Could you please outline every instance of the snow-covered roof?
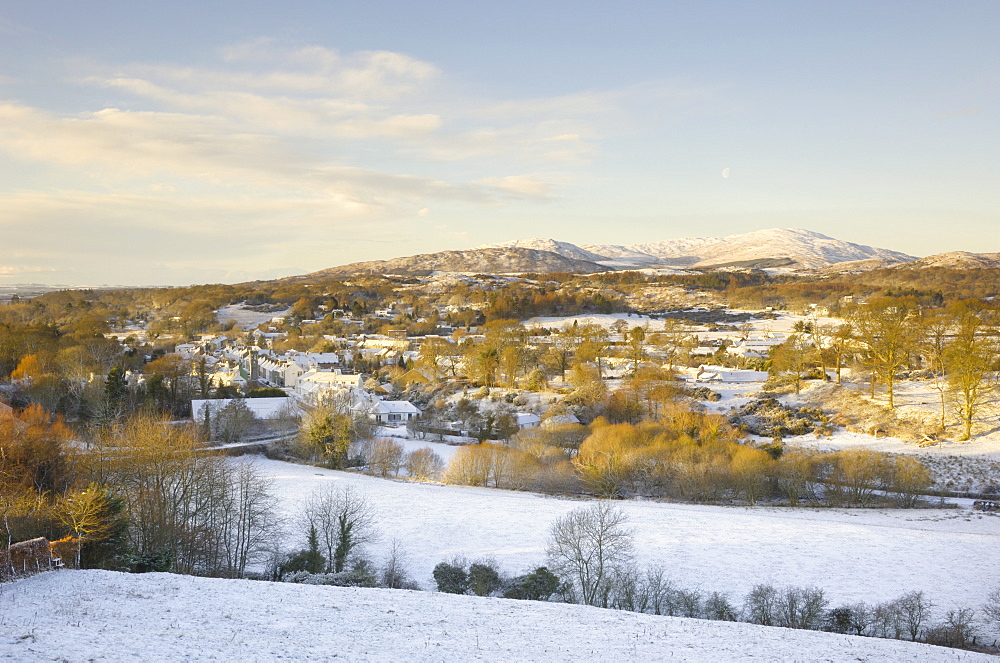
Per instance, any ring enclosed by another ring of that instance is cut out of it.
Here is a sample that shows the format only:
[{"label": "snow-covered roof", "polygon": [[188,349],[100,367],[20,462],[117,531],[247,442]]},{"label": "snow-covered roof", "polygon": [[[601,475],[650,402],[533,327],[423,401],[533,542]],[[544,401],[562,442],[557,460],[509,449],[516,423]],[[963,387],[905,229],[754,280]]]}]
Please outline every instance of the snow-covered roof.
[{"label": "snow-covered roof", "polygon": [[542,423],[542,425],[549,426],[572,424],[579,424],[580,420],[574,415],[570,413],[562,414],[552,416],[546,419]]},{"label": "snow-covered roof", "polygon": [[379,401],[372,406],[370,411],[374,414],[420,414],[421,410],[410,402],[406,401]]},{"label": "snow-covered roof", "polygon": [[[267,398],[252,398],[240,399],[254,415],[257,419],[274,419],[288,412],[298,413],[300,410],[298,405],[294,399],[282,397],[271,397]],[[191,401],[192,417],[197,420],[204,416],[204,407],[208,407],[210,415],[214,416],[220,410],[224,408],[237,399],[196,399]]]},{"label": "snow-covered roof", "polygon": [[345,375],[335,371],[328,371],[313,369],[302,374],[298,379],[298,383],[312,383],[344,386],[359,387],[363,386],[363,376],[359,374]]}]

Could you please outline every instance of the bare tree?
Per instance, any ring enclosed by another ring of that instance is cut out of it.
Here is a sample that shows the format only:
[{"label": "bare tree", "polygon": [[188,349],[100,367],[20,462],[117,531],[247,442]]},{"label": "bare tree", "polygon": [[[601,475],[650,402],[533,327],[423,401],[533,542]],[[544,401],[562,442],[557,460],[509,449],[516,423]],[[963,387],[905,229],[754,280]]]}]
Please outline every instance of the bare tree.
[{"label": "bare tree", "polygon": [[403,463],[404,450],[402,444],[390,438],[376,438],[365,445],[368,469],[369,473],[382,477],[397,476]]},{"label": "bare tree", "polygon": [[394,538],[391,542],[389,552],[385,561],[380,570],[380,583],[382,587],[393,589],[419,589],[418,585],[410,578],[407,566],[409,559],[399,540]]},{"label": "bare tree", "polygon": [[221,562],[225,564],[225,574],[230,577],[244,577],[248,563],[264,560],[273,549],[279,527],[275,506],[276,500],[271,491],[273,481],[261,473],[253,462],[242,462],[231,469],[228,478],[225,497],[221,500],[220,509],[223,516],[219,533],[223,551]]},{"label": "bare tree", "polygon": [[988,595],[987,600],[983,607],[983,611],[986,617],[1000,626],[1000,586],[998,586]]},{"label": "bare tree", "polygon": [[797,333],[789,336],[786,341],[772,350],[771,357],[771,372],[774,377],[779,377],[792,383],[796,394],[800,393],[802,380],[805,374],[812,365],[810,359],[811,351],[808,339],[802,334]]},{"label": "bare tree", "polygon": [[989,378],[991,370],[998,357],[998,347],[993,326],[988,312],[975,305],[962,302],[956,311],[957,325],[954,337],[944,352],[944,364],[946,368],[948,385],[956,404],[963,427],[962,440],[970,440],[973,423],[992,385]]},{"label": "bare tree", "polygon": [[430,447],[424,447],[407,453],[405,457],[405,464],[409,478],[421,481],[436,480],[440,475],[444,467],[444,462],[438,454],[433,451]]},{"label": "bare tree", "polygon": [[84,491],[62,498],[56,510],[58,521],[72,531],[76,539],[74,566],[80,569],[80,554],[84,544],[104,540],[113,534],[117,526],[115,519],[109,513],[109,504],[110,500],[107,490],[93,483]]},{"label": "bare tree", "polygon": [[350,487],[329,486],[314,491],[306,501],[303,511],[303,518],[307,527],[315,527],[319,537],[320,545],[325,548],[327,563],[327,572],[342,572],[349,556],[361,546],[377,539],[376,518],[374,510],[366,496],[356,492]]},{"label": "bare tree", "polygon": [[894,409],[894,389],[896,374],[906,363],[919,337],[919,329],[914,310],[910,302],[883,297],[861,305],[851,313],[851,324],[864,350],[864,361],[872,373],[872,386],[878,379],[886,386],[889,409]]},{"label": "bare tree", "polygon": [[950,339],[953,323],[952,317],[946,313],[939,312],[926,314],[921,320],[922,336],[921,348],[924,354],[925,363],[934,376],[932,384],[935,390],[939,392],[940,408],[939,426],[942,431],[946,428],[947,397],[947,374],[945,362],[945,355]]},{"label": "bare tree", "polygon": [[547,554],[550,566],[557,574],[566,578],[573,584],[581,602],[589,605],[606,606],[614,575],[632,564],[634,552],[632,531],[627,525],[628,519],[623,510],[606,501],[602,501],[591,506],[578,508],[559,519],[551,526]]},{"label": "bare tree", "polygon": [[900,619],[904,629],[912,641],[916,641],[921,634],[930,618],[932,603],[924,597],[923,592],[916,591],[905,594],[895,601]]}]

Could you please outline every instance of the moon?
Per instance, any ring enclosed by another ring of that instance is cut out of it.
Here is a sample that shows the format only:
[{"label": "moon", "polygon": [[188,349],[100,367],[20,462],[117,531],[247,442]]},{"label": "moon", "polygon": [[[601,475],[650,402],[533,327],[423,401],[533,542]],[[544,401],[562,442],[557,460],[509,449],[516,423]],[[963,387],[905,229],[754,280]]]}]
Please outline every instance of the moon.
[{"label": "moon", "polygon": [[727,167],[722,170],[722,176],[724,179],[728,179],[730,174],[730,169],[731,168]]}]

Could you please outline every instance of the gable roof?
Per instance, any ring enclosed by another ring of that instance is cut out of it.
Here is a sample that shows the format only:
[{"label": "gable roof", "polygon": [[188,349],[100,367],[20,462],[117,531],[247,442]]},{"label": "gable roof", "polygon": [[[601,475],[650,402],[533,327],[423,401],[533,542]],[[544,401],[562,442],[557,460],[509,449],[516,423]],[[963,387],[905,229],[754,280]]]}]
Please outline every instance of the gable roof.
[{"label": "gable roof", "polygon": [[421,410],[410,402],[406,401],[380,401],[373,405],[370,411],[374,414],[403,414],[407,413],[416,414],[420,414]]}]

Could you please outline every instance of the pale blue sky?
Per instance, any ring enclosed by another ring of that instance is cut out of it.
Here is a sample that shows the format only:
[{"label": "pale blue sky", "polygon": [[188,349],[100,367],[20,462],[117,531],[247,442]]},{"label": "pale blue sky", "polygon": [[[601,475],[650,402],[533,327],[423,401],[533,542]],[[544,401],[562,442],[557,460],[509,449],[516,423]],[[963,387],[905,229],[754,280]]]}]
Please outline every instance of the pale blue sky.
[{"label": "pale blue sky", "polygon": [[163,284],[235,281],[307,272],[338,264],[541,236],[579,243],[631,243],[689,236],[721,236],[772,227],[802,227],[851,241],[923,255],[949,250],[1000,251],[1000,113],[1000,4],[993,2],[625,2],[465,2],[171,2],[7,2],[0,10],[0,282]]}]

